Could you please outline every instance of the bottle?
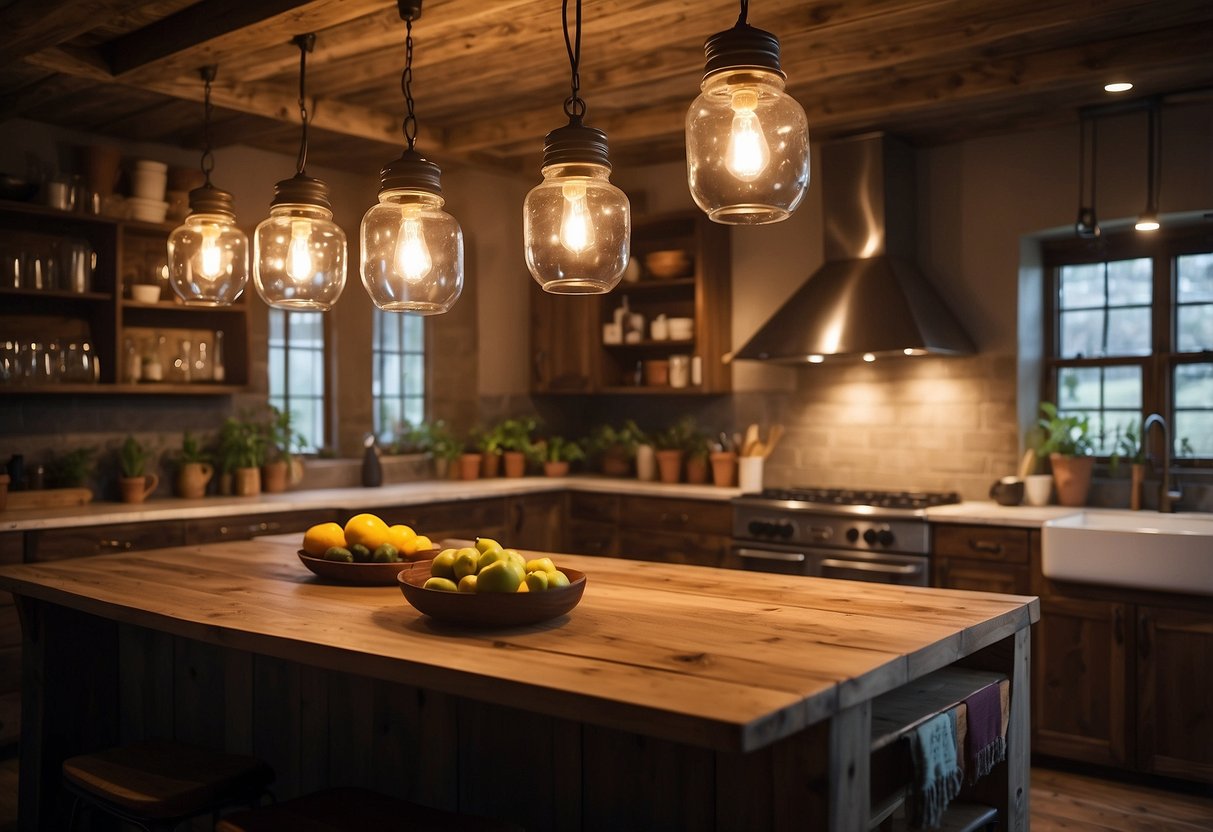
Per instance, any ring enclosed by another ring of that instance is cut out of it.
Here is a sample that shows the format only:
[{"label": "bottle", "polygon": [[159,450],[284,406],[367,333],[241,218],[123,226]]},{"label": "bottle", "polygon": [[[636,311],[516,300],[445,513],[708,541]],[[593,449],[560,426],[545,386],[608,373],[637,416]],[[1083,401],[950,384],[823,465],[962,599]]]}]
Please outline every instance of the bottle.
[{"label": "bottle", "polygon": [[379,456],[379,450],[376,443],[374,434],[368,433],[364,439],[364,454],[361,473],[361,482],[363,487],[378,487],[382,485],[382,468]]},{"label": "bottle", "polygon": [[123,380],[128,383],[136,383],[140,381],[142,376],[142,361],[132,339],[127,338],[125,342],[125,357],[124,376]]},{"label": "bottle", "polygon": [[212,378],[215,383],[223,383],[225,380],[225,370],[224,331],[216,331],[215,335],[214,350],[212,361]]},{"label": "bottle", "polygon": [[19,491],[23,489],[25,484],[25,472],[23,455],[19,454],[13,454],[6,466],[11,482],[10,488],[14,491]]}]

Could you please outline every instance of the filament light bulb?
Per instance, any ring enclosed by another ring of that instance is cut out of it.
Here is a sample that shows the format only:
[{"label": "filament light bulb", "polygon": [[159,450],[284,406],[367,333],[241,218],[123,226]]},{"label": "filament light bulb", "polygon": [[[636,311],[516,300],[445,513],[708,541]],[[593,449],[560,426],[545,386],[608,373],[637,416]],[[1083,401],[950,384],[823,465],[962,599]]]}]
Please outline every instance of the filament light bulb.
[{"label": "filament light bulb", "polygon": [[429,274],[432,268],[432,261],[429,249],[422,234],[421,224],[418,218],[403,211],[395,251],[396,270],[410,283],[419,282]]},{"label": "filament light bulb", "polygon": [[199,251],[199,271],[202,276],[210,280],[217,278],[223,272],[223,253],[219,244],[220,230],[215,224],[205,224],[201,230],[201,241]]},{"label": "filament light bulb", "polygon": [[578,255],[593,246],[596,240],[592,219],[589,214],[586,195],[588,190],[583,182],[567,182],[562,185],[562,193],[564,200],[560,230],[560,240],[564,248]]},{"label": "filament light bulb", "polygon": [[732,93],[731,106],[734,113],[726,153],[726,168],[738,179],[747,182],[756,180],[770,163],[770,150],[755,111],[758,103],[758,95],[754,90],[740,89]]},{"label": "filament light bulb", "polygon": [[287,257],[286,270],[288,276],[295,281],[300,282],[310,279],[314,272],[314,266],[310,252],[312,227],[310,222],[303,220],[296,220],[291,222],[291,238]]}]

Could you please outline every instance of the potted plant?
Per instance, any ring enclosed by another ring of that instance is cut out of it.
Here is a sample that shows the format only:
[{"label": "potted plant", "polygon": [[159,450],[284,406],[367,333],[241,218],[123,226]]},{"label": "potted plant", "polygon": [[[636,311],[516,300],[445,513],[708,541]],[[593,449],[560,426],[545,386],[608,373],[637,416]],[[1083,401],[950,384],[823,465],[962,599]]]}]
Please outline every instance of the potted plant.
[{"label": "potted plant", "polygon": [[1110,465],[1113,470],[1117,469],[1122,458],[1129,460],[1131,473],[1130,496],[1130,509],[1139,511],[1142,507],[1143,487],[1145,475],[1145,449],[1142,441],[1140,421],[1132,422],[1122,428],[1117,424],[1113,447],[1113,452],[1110,458]]},{"label": "potted plant", "polygon": [[470,437],[467,441],[459,442],[459,467],[459,479],[472,480],[479,478],[482,461],[482,454],[473,450],[468,450],[473,446],[474,437]]},{"label": "potted plant", "polygon": [[1055,404],[1043,401],[1039,407],[1043,415],[1037,425],[1043,432],[1042,438],[1036,450],[1039,457],[1049,457],[1059,504],[1066,506],[1084,506],[1090,485],[1094,461],[1092,444],[1089,435],[1089,419],[1086,414],[1061,416]]},{"label": "potted plant", "polygon": [[454,464],[462,455],[463,445],[453,435],[444,421],[439,420],[431,424],[426,422],[419,428],[420,434],[418,441],[419,445],[431,454],[435,465],[435,476],[439,479],[457,478],[460,473],[459,466]]},{"label": "potted plant", "polygon": [[591,455],[597,458],[602,473],[608,476],[623,477],[630,473],[632,460],[635,456],[638,444],[644,439],[644,435],[632,420],[627,420],[621,429],[616,429],[609,425],[599,425],[591,433],[587,440],[587,446]]},{"label": "potted plant", "polygon": [[214,473],[210,454],[202,448],[197,438],[187,430],[183,435],[181,448],[177,456],[177,466],[176,489],[178,496],[189,499],[197,499],[205,496],[205,490]]},{"label": "potted plant", "polygon": [[689,434],[689,423],[684,419],[656,435],[655,441],[656,449],[655,453],[659,474],[659,478],[662,483],[672,484],[680,481],[682,464]]},{"label": "potted plant", "polygon": [[688,417],[683,449],[685,453],[687,482],[691,484],[705,484],[708,479],[708,462],[711,449],[711,443],[707,435],[698,429],[693,420]]},{"label": "potted plant", "polygon": [[486,478],[493,478],[499,475],[502,459],[504,434],[502,425],[497,425],[492,428],[474,432],[474,445],[481,454],[481,475]]},{"label": "potted plant", "polygon": [[53,488],[88,488],[93,471],[96,448],[92,446],[83,446],[51,457],[47,464],[47,478],[49,486]]},{"label": "potted plant", "polygon": [[554,436],[543,442],[537,443],[537,448],[540,454],[545,476],[552,477],[562,477],[568,474],[571,462],[583,460],[585,455],[581,447],[576,443],[559,436]]},{"label": "potted plant", "polygon": [[271,406],[269,418],[264,425],[265,438],[262,468],[262,489],[268,493],[280,493],[285,491],[289,481],[298,479],[290,476],[296,461],[294,452],[303,448],[305,443],[304,437],[293,429],[291,414]]},{"label": "potted plant", "polygon": [[500,445],[503,450],[505,477],[517,478],[525,475],[527,457],[532,451],[532,434],[536,426],[535,419],[529,418],[507,419],[498,426],[500,433]]},{"label": "potted plant", "polygon": [[231,491],[235,496],[255,496],[261,492],[260,471],[265,459],[265,436],[261,425],[247,419],[238,419],[229,417],[221,427],[219,439],[221,464],[225,473],[230,475],[232,480]]},{"label": "potted plant", "polygon": [[153,455],[152,450],[141,443],[132,435],[128,435],[119,450],[119,459],[121,471],[119,482],[122,503],[141,503],[157,488],[159,480],[156,474],[145,475],[146,466]]}]

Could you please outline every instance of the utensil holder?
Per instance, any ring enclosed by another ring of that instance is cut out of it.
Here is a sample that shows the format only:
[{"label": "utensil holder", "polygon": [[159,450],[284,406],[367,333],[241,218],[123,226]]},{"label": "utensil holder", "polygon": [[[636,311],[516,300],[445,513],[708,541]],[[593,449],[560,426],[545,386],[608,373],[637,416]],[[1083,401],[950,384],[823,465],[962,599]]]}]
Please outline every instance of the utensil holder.
[{"label": "utensil holder", "polygon": [[764,458],[760,456],[743,456],[738,459],[738,476],[739,486],[744,494],[762,492],[763,484],[763,468]]}]

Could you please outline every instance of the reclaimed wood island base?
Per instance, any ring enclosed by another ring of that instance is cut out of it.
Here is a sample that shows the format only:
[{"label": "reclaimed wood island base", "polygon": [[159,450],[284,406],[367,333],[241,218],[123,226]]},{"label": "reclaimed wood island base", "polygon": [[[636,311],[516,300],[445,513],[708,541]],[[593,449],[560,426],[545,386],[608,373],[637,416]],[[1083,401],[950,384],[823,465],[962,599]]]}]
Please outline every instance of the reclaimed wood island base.
[{"label": "reclaimed wood island base", "polygon": [[445,627],[415,612],[396,588],[323,584],[299,564],[295,535],[4,568],[0,586],[18,596],[24,631],[20,829],[50,829],[64,811],[58,766],[72,754],[157,735],[257,755],[276,769],[279,799],[329,785],[363,785],[440,808],[508,818],[530,829],[866,829],[869,815],[868,764],[872,698],[947,665],[962,663],[1004,672],[1013,684],[1007,760],[982,784],[1010,830],[1028,828],[1028,626],[1039,617],[1036,599],[563,555],[553,559],[589,575],[584,600],[570,615],[536,626],[487,633]]}]

